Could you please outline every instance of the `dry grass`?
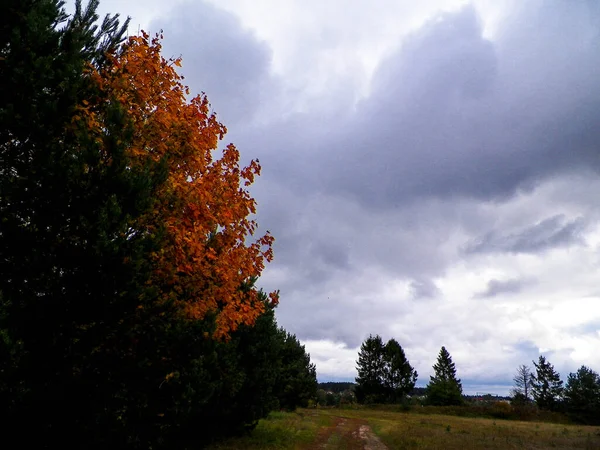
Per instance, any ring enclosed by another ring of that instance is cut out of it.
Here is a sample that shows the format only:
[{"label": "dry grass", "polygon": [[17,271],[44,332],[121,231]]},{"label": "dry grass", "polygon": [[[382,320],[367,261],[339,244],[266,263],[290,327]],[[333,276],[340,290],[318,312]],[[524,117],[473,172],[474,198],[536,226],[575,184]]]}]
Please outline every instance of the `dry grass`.
[{"label": "dry grass", "polygon": [[267,449],[296,450],[322,448],[331,449],[363,448],[357,446],[360,442],[347,442],[354,435],[346,430],[345,424],[367,423],[390,449],[442,449],[446,450],[493,449],[600,449],[600,427],[462,417],[434,414],[420,414],[360,408],[356,409],[310,409],[300,410],[296,413],[274,413],[267,419],[260,422],[257,428],[251,435],[226,442],[211,449],[218,450],[246,449],[250,450]]},{"label": "dry grass", "polygon": [[351,417],[365,419],[375,432],[390,449],[442,449],[446,450],[491,449],[600,449],[600,427],[581,426],[545,423],[471,418],[431,414],[427,415],[359,409],[338,412]]}]

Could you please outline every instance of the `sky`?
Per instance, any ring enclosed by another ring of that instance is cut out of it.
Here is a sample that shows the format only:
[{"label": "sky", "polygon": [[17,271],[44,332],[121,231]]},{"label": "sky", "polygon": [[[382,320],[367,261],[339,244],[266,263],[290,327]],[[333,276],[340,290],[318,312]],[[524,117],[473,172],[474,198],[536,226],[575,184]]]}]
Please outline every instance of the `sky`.
[{"label": "sky", "polygon": [[600,104],[600,3],[593,0],[469,1],[433,0],[193,0],[102,0],[100,10],[132,17],[129,33],[164,31],[164,57],[182,56],[185,81],[195,93],[206,92],[214,111],[229,130],[224,143],[235,142],[245,162],[258,157],[264,171],[251,190],[258,203],[257,222],[276,237],[275,256],[259,282],[266,290],[281,289],[277,321],[301,340],[315,363],[319,380],[353,381],[359,346],[371,333],[398,340],[419,375],[418,386],[426,385],[441,345],[449,350],[466,393],[484,392],[507,394],[518,366],[545,356],[565,378],[584,364],[600,372]]}]

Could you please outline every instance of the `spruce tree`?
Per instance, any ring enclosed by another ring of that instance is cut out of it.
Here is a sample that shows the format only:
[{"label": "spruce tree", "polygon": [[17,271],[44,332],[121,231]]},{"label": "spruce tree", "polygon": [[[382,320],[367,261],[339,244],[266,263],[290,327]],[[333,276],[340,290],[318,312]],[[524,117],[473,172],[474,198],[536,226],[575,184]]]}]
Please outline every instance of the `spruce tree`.
[{"label": "spruce tree", "polygon": [[391,339],[385,344],[384,355],[384,361],[383,382],[387,402],[394,403],[401,401],[414,387],[418,375],[416,370],[414,370],[407,359],[403,349],[395,339]]},{"label": "spruce tree", "polygon": [[279,333],[281,344],[280,356],[281,364],[280,372],[276,383],[275,394],[278,399],[280,408],[292,411],[299,407],[304,407],[308,406],[308,402],[316,397],[317,386],[316,371],[315,365],[311,363],[309,354],[306,353],[305,348],[299,341],[294,334],[288,333],[285,329],[281,328]]},{"label": "spruce tree", "polygon": [[358,356],[357,365],[358,377],[356,377],[356,387],[355,391],[358,403],[375,403],[382,402],[385,397],[385,389],[383,384],[385,365],[384,355],[385,349],[382,339],[379,335],[374,336],[370,335],[362,344]]},{"label": "spruce tree", "polygon": [[563,383],[560,379],[559,373],[554,370],[554,366],[548,362],[544,356],[540,355],[537,363],[534,361],[532,362],[537,372],[531,376],[531,386],[532,396],[539,408],[544,409],[553,410],[557,409],[563,393]]},{"label": "spruce tree", "polygon": [[430,381],[426,388],[426,394],[428,402],[433,405],[443,406],[448,405],[459,405],[463,402],[462,395],[462,387],[460,379],[456,379],[456,368],[449,353],[444,346],[442,346],[436,362],[433,367],[434,371],[434,375],[430,377]]},{"label": "spruce tree", "polygon": [[384,345],[382,339],[379,335],[374,336],[370,335],[361,346],[357,363],[358,376],[356,380],[355,392],[358,403],[395,403],[400,401],[413,389],[418,375],[407,359],[403,349],[395,339],[391,339]]},{"label": "spruce tree", "polygon": [[600,423],[600,375],[593,370],[585,366],[581,366],[576,373],[570,373],[567,380],[564,391],[564,398],[565,410],[573,419],[583,423],[592,424],[596,425]]}]

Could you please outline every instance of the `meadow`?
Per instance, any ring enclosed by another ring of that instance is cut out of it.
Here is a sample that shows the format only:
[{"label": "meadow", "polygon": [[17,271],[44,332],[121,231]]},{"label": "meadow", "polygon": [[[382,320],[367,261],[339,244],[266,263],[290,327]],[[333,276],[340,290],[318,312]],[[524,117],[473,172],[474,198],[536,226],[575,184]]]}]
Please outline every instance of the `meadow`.
[{"label": "meadow", "polygon": [[427,413],[405,412],[365,408],[333,409],[300,409],[293,413],[275,412],[260,422],[252,433],[244,437],[232,439],[210,448],[213,450],[246,449],[250,450],[267,449],[297,450],[310,449],[361,449],[374,450],[397,449],[442,449],[446,450],[497,449],[600,449],[600,427],[565,424],[466,417]]}]

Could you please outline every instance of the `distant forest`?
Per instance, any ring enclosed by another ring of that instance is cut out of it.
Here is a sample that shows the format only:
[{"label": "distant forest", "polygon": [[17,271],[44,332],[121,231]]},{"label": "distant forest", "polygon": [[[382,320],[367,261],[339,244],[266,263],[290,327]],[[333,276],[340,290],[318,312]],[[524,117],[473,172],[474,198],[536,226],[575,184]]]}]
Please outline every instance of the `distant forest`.
[{"label": "distant forest", "polygon": [[[354,391],[357,383],[349,382],[318,382],[318,388],[331,393],[338,394],[348,391]],[[422,387],[414,387],[409,393],[410,396],[424,396],[426,393],[426,389]]]},{"label": "distant forest", "polygon": [[353,391],[356,385],[355,383],[351,382],[323,382],[318,384],[318,389],[322,389],[325,391],[335,393],[341,393],[349,390]]}]

